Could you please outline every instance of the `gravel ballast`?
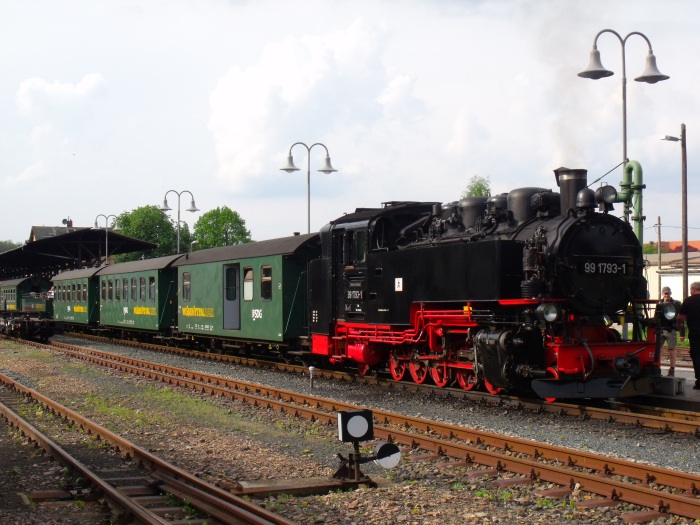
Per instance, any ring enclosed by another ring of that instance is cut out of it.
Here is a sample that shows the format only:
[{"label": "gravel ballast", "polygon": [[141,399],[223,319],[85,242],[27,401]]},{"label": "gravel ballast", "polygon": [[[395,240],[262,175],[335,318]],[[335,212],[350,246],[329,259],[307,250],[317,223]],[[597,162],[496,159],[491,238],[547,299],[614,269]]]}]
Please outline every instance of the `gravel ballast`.
[{"label": "gravel ballast", "polygon": [[[93,367],[58,355],[51,357],[49,353],[0,340],[0,371],[68,406],[185,469],[193,471],[206,480],[222,486],[241,480],[328,476],[340,466],[336,453],[348,454],[350,447],[337,441],[337,430],[229,401],[164,387],[151,381]],[[545,484],[497,490],[486,478],[468,479],[460,469],[440,469],[432,462],[403,461],[394,471],[384,471],[370,463],[362,470],[380,483],[379,488],[309,497],[282,496],[258,502],[300,524],[330,523],[339,525],[392,524],[422,525],[540,523],[622,523],[621,512],[640,509],[627,505],[591,510],[577,509],[575,502],[537,497],[534,491],[549,487]],[[144,359],[353,403],[369,408],[383,409],[632,460],[690,472],[700,472],[700,458],[696,438],[591,421],[510,410],[453,399],[420,399],[400,391],[318,379],[311,390],[308,377],[304,377],[113,345],[90,344],[95,347]],[[55,523],[84,523],[79,514],[63,513]],[[24,510],[5,507],[5,497],[0,505],[0,521]],[[4,482],[18,472],[2,461],[0,476]],[[670,518],[663,523],[694,523],[690,520]],[[4,457],[7,439],[0,441]]]}]

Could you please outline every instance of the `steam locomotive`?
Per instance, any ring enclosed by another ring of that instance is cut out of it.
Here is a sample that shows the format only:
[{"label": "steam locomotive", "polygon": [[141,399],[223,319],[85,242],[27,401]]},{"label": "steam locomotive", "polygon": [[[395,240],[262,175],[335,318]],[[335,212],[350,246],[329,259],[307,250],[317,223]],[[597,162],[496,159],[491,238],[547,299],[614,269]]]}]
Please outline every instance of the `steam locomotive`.
[{"label": "steam locomotive", "polygon": [[588,189],[586,170],[556,169],[557,192],[543,188],[522,188],[487,198],[467,198],[444,205],[434,202],[389,202],[378,208],[362,208],[329,223],[318,233],[198,251],[194,253],[61,273],[56,276],[55,320],[86,329],[119,331],[123,337],[153,338],[172,345],[190,345],[217,351],[272,353],[304,362],[352,366],[362,375],[373,370],[390,373],[395,380],[432,381],[440,387],[455,384],[468,391],[482,386],[494,394],[509,392],[535,394],[544,398],[619,397],[653,392],[654,379],[660,375],[655,315],[676,316],[671,305],[667,311],[651,313],[649,307],[641,246],[628,223],[609,214],[610,195]]},{"label": "steam locomotive", "polygon": [[[334,361],[352,360],[365,367],[387,367],[397,381],[409,375],[418,384],[430,377],[440,387],[455,381],[468,391],[482,384],[490,392],[533,392],[544,398],[618,397],[651,392],[653,379],[660,372],[653,317],[647,310],[647,291],[641,246],[628,223],[609,214],[595,212],[599,205],[609,211],[610,196],[587,188],[586,171],[561,168],[555,171],[560,194],[544,188],[523,188],[489,198],[471,198],[441,206],[436,203],[389,203],[381,209],[358,210],[327,225],[321,232],[322,256],[310,264],[311,331],[312,352]],[[664,315],[676,316],[672,309]]]}]

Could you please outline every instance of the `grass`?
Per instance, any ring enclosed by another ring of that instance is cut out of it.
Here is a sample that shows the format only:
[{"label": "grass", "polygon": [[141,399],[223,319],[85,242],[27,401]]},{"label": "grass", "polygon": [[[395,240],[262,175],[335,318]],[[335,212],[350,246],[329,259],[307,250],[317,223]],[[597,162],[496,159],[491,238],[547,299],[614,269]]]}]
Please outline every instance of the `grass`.
[{"label": "grass", "polygon": [[165,425],[176,419],[185,419],[200,427],[216,428],[228,431],[262,434],[269,436],[280,437],[287,435],[283,426],[270,426],[269,423],[253,421],[231,412],[230,408],[219,407],[205,399],[193,398],[189,394],[149,385],[142,388],[134,388],[130,384],[130,393],[125,395],[124,391],[94,392],[86,395],[85,402],[89,409],[98,414],[112,417],[143,428],[155,425]]}]

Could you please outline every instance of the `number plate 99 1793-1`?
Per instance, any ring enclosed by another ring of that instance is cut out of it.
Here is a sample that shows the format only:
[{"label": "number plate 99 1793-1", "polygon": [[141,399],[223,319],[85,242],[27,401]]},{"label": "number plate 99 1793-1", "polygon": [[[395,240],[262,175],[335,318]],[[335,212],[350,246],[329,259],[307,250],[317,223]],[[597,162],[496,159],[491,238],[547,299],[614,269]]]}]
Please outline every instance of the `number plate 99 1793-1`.
[{"label": "number plate 99 1793-1", "polygon": [[626,275],[628,272],[627,263],[620,261],[581,260],[578,264],[579,269],[579,273],[590,275]]}]

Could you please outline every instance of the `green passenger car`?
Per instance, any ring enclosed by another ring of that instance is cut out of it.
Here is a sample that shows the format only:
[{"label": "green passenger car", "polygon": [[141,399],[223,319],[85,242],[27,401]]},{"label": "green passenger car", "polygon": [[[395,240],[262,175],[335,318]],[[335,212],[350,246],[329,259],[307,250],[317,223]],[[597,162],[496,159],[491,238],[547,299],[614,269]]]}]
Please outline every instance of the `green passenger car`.
[{"label": "green passenger car", "polygon": [[95,326],[99,320],[98,280],[96,276],[100,268],[88,268],[61,272],[53,277],[54,313],[54,319],[75,326]]},{"label": "green passenger car", "polygon": [[151,331],[167,335],[175,325],[176,291],[175,271],[171,265],[183,255],[174,255],[119,264],[102,268],[98,273],[99,282],[98,294],[100,305],[100,326],[105,327],[122,329],[122,333]]},{"label": "green passenger car", "polygon": [[7,280],[0,283],[0,311],[6,316],[12,316],[22,314],[38,315],[44,317],[53,317],[53,301],[49,296],[49,292],[51,284],[50,281],[41,277],[33,276]]},{"label": "green passenger car", "polygon": [[308,335],[307,272],[309,261],[320,256],[320,239],[318,233],[290,237],[198,251],[187,255],[176,262],[179,300],[177,310],[178,329],[180,334],[196,340],[205,346],[244,347],[251,344],[273,344],[285,347],[295,347],[301,337]]}]

